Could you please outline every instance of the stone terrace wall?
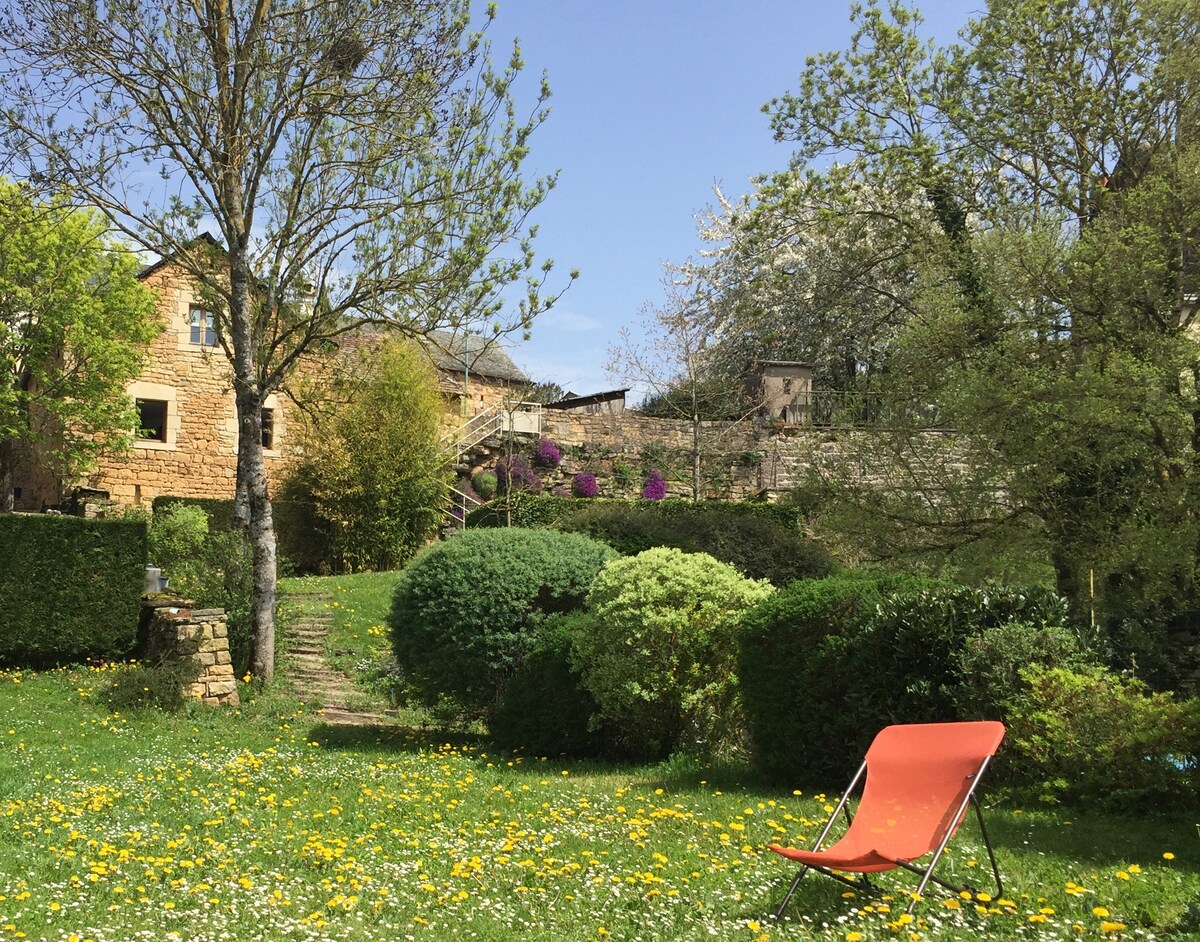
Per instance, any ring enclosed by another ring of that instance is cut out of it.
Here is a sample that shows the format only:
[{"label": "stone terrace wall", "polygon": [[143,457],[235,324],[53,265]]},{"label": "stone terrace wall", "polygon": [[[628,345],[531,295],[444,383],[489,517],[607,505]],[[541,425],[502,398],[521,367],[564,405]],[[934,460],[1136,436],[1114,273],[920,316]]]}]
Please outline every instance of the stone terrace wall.
[{"label": "stone terrace wall", "polygon": [[[955,453],[961,450],[953,433],[928,432],[904,443],[906,454],[897,453],[879,430],[814,428],[809,426],[782,426],[754,417],[737,422],[703,422],[700,428],[701,450],[709,483],[709,496],[743,498],[755,493],[784,491],[802,482],[808,471],[815,468],[861,483],[885,487],[895,486],[901,465],[914,462],[933,468],[961,463]],[[587,414],[547,409],[543,421],[543,435],[564,450],[564,461],[558,477],[567,483],[572,473],[583,470],[596,472],[606,493],[604,480],[616,462],[639,468],[647,448],[671,451],[677,466],[691,452],[693,430],[688,420],[653,418],[629,411],[617,414]],[[671,495],[679,497],[681,485],[674,484]]]}]

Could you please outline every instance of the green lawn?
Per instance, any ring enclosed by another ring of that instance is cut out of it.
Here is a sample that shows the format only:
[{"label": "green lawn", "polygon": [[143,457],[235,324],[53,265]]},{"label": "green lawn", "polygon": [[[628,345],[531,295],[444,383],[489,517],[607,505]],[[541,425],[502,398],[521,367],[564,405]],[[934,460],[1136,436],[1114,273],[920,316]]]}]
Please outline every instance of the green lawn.
[{"label": "green lawn", "polygon": [[[96,940],[407,939],[823,939],[1175,939],[1200,937],[1199,913],[1183,915],[1187,902],[1200,899],[1200,812],[1124,818],[995,806],[988,817],[1007,885],[1002,899],[957,900],[930,893],[910,925],[901,925],[904,879],[890,900],[843,898],[844,888],[827,880],[806,881],[785,921],[765,919],[793,871],[764,847],[769,841],[809,841],[833,795],[798,795],[764,786],[737,770],[703,770],[684,763],[623,768],[494,754],[484,742],[401,729],[386,733],[328,728],[279,695],[262,696],[238,710],[192,709],[183,715],[109,713],[100,692],[121,667],[106,666],[37,673],[8,671],[0,680],[0,939]],[[953,845],[946,873],[986,884],[986,858],[970,823]],[[334,598],[369,630],[381,615],[358,601],[352,583]],[[371,582],[386,597],[382,576]],[[1190,934],[1174,933],[1182,918]]]}]

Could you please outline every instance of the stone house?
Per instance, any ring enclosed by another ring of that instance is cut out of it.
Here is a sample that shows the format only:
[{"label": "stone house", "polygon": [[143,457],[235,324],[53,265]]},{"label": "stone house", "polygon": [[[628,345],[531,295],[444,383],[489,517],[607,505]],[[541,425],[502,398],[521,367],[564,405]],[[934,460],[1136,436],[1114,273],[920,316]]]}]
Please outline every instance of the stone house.
[{"label": "stone house", "polygon": [[[122,507],[145,505],[160,495],[200,498],[230,498],[234,495],[237,453],[237,424],[231,369],[218,343],[212,315],[205,310],[198,284],[177,264],[166,258],[144,269],[139,276],[158,296],[157,312],[165,328],[151,344],[146,368],[127,390],[138,408],[141,434],[127,453],[103,456],[87,479],[63,485],[38,466],[36,457],[19,467],[14,488],[17,510],[36,511],[62,503],[77,488]],[[447,401],[448,430],[459,427],[463,417],[509,398],[529,383],[500,347],[473,336],[434,332],[424,343],[439,372],[439,382]],[[298,407],[283,394],[269,396],[263,414],[263,440],[268,476],[276,482],[298,449],[288,432]],[[386,335],[377,327],[345,335],[339,347],[349,350],[379,341]],[[321,358],[310,357],[301,368],[318,377],[324,368]]]}]

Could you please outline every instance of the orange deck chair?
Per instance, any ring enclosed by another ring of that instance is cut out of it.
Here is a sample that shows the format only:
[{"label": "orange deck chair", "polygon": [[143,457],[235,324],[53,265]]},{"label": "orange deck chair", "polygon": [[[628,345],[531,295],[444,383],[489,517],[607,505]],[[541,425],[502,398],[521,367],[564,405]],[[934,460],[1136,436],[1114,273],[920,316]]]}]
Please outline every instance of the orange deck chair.
[{"label": "orange deck chair", "polygon": [[[810,852],[770,844],[771,851],[803,864],[774,915],[780,917],[802,879],[811,868],[860,889],[873,890],[866,874],[902,868],[915,872],[921,878],[907,910],[910,914],[930,880],[956,893],[965,890],[933,877],[933,871],[965,814],[969,803],[973,803],[996,881],[997,896],[1004,894],[999,872],[974,789],[1005,735],[1005,727],[998,721],[892,725],[878,732],[859,769]],[[850,825],[843,836],[826,849],[821,849],[839,814],[844,812]],[[851,816],[846,802],[865,776],[863,792],[856,814]],[[918,867],[914,862],[932,853],[927,865]],[[859,880],[848,879],[842,872],[862,874]]]}]

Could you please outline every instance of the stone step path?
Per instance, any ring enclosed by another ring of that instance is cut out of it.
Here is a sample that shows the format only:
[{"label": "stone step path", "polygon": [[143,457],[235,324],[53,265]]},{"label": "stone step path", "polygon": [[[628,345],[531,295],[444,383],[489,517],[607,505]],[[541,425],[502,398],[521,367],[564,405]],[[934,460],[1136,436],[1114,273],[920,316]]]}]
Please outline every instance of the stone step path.
[{"label": "stone step path", "polygon": [[324,610],[333,600],[332,594],[318,590],[306,590],[284,594],[281,601],[297,606],[301,611],[284,621],[286,652],[280,667],[296,695],[307,704],[314,706],[324,722],[331,725],[376,725],[392,721],[386,713],[367,711],[351,707],[364,699],[364,694],[356,688],[353,679],[331,665],[327,658],[327,639],[334,620],[334,613]]}]

